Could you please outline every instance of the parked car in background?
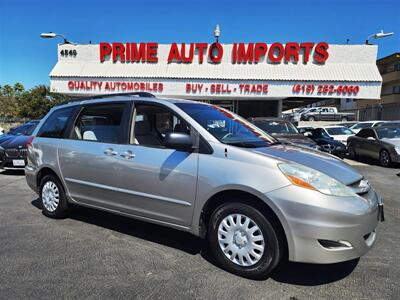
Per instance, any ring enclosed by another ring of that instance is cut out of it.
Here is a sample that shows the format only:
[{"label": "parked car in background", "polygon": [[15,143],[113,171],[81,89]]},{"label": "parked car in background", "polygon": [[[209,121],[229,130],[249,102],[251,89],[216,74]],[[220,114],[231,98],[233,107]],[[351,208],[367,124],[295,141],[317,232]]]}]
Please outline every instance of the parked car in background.
[{"label": "parked car in background", "polygon": [[379,123],[374,127],[387,126],[396,126],[400,127],[400,121],[384,121],[383,123]]},{"label": "parked car in background", "polygon": [[374,159],[378,159],[381,165],[385,167],[389,166],[393,163],[400,163],[400,126],[379,126],[379,127],[363,129],[358,132],[355,136],[349,138],[348,143],[348,152],[350,158],[355,158],[358,156],[368,157]]},{"label": "parked car in background", "polygon": [[36,127],[40,121],[38,120],[32,120],[25,123],[24,124],[14,128],[12,128],[6,133],[0,136],[0,145],[6,140],[15,138],[16,136],[23,135],[30,135]]},{"label": "parked car in background", "polygon": [[281,119],[265,118],[258,117],[256,118],[249,118],[248,120],[262,130],[276,138],[281,142],[286,143],[294,144],[295,145],[309,147],[315,149],[319,149],[319,146],[311,139],[298,132],[297,128],[290,122]]},{"label": "parked car in background", "polygon": [[323,128],[309,128],[311,129],[306,129],[302,130],[306,136],[310,138],[316,142],[320,147],[321,151],[329,153],[338,157],[343,158],[346,156],[347,152],[346,146],[342,143],[338,141],[333,139]]},{"label": "parked car in background", "polygon": [[348,137],[352,136],[355,134],[352,130],[348,128],[343,126],[338,126],[332,125],[330,126],[323,126],[322,129],[326,131],[327,134],[335,140],[340,142],[346,145]]},{"label": "parked car in background", "polygon": [[292,261],[316,263],[332,263],[354,259],[366,254],[376,241],[376,230],[379,220],[383,220],[383,200],[358,171],[334,157],[312,149],[279,143],[276,139],[236,114],[217,106],[193,101],[140,97],[136,94],[80,100],[53,108],[34,132],[34,138],[28,149],[28,164],[25,169],[27,184],[38,193],[44,215],[54,218],[65,217],[71,204],[88,206],[182,230],[208,239],[209,249],[220,266],[238,275],[258,279],[267,277],[285,256]]},{"label": "parked car in background", "polygon": [[295,127],[297,128],[299,133],[304,134],[304,133],[312,131],[314,128],[315,130],[315,127],[309,126],[299,126]]},{"label": "parked car in background", "polygon": [[35,129],[39,123],[39,121],[35,120],[26,123],[18,127],[11,130],[6,134],[0,137],[0,168],[24,168],[26,164],[27,160],[27,148],[29,144],[32,139],[32,134]]},{"label": "parked car in background", "polygon": [[301,115],[306,112],[314,108],[296,108],[298,109],[294,109],[290,112],[287,112],[282,115],[283,119],[288,121],[297,126],[301,120]]},{"label": "parked car in background", "polygon": [[344,121],[342,122],[353,120],[355,119],[355,114],[353,113],[346,113],[338,112],[336,107],[317,107],[319,108],[312,109],[302,114],[301,119],[307,121]]},{"label": "parked car in background", "polygon": [[349,128],[354,125],[358,123],[357,121],[352,121],[350,122],[342,122],[334,124],[329,124],[332,125],[339,126],[343,126]]},{"label": "parked car in background", "polygon": [[383,125],[387,122],[385,121],[361,121],[363,122],[359,122],[350,127],[350,129],[356,133],[358,133],[361,129],[370,128],[378,126]]},{"label": "parked car in background", "polygon": [[282,115],[282,120],[284,120],[291,123],[295,126],[297,126],[300,120],[298,116],[298,115],[290,113],[285,113],[283,114]]}]

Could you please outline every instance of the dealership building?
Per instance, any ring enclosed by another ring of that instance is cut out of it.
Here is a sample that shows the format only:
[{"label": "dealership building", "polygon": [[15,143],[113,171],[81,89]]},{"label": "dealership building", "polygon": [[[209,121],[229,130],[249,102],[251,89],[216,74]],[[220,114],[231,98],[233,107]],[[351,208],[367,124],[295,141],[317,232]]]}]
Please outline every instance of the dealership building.
[{"label": "dealership building", "polygon": [[324,42],[289,42],[285,44],[277,43],[235,43],[231,44],[209,43],[171,43],[171,44],[120,42],[97,44],[58,44],[58,61],[50,73],[50,87],[52,92],[76,96],[137,92],[148,92],[160,97],[169,97],[191,99],[211,103],[225,107],[245,117],[270,116],[280,116],[281,111],[326,99],[380,99],[382,79],[376,64],[377,46],[371,45],[331,45]]}]

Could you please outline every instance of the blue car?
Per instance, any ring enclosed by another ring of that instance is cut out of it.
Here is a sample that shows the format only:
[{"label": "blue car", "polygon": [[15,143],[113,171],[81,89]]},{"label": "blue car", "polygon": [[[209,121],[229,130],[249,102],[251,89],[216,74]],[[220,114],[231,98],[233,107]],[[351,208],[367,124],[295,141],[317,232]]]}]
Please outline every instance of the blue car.
[{"label": "blue car", "polygon": [[323,128],[310,128],[304,129],[303,128],[298,131],[302,133],[311,139],[319,145],[321,151],[330,153],[341,158],[343,158],[346,156],[347,152],[346,146],[342,143],[333,139],[333,138],[329,136]]}]

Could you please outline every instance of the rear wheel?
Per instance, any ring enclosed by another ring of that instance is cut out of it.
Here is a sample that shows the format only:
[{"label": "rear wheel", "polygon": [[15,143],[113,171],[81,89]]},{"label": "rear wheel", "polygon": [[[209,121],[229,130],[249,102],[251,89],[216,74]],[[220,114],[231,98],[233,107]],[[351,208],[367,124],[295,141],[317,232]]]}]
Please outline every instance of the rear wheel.
[{"label": "rear wheel", "polygon": [[383,167],[387,167],[390,166],[391,162],[391,158],[389,152],[387,150],[383,149],[384,150],[381,150],[379,157],[380,163]]},{"label": "rear wheel", "polygon": [[53,175],[47,175],[41,181],[39,197],[42,205],[42,210],[44,215],[51,218],[62,218],[66,217],[69,211],[69,207],[66,198],[65,192],[63,187],[57,177]]},{"label": "rear wheel", "polygon": [[252,279],[261,279],[266,278],[277,265],[283,256],[283,249],[277,231],[266,215],[252,206],[238,202],[233,202],[220,205],[213,213],[209,222],[208,238],[211,250],[216,260],[221,267],[235,274]]},{"label": "rear wheel", "polygon": [[311,116],[309,118],[308,116],[308,121],[315,121],[315,117]]}]

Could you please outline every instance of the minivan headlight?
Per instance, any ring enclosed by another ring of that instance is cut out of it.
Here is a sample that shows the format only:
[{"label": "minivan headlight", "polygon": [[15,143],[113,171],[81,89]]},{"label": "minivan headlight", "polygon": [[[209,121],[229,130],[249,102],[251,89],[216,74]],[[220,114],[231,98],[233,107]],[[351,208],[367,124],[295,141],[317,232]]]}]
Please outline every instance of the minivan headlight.
[{"label": "minivan headlight", "polygon": [[321,193],[334,196],[340,196],[344,197],[349,196],[356,196],[353,190],[337,180],[327,175],[316,170],[302,165],[290,163],[282,163],[277,165],[282,172],[289,180],[293,184],[300,187],[321,192]]}]

